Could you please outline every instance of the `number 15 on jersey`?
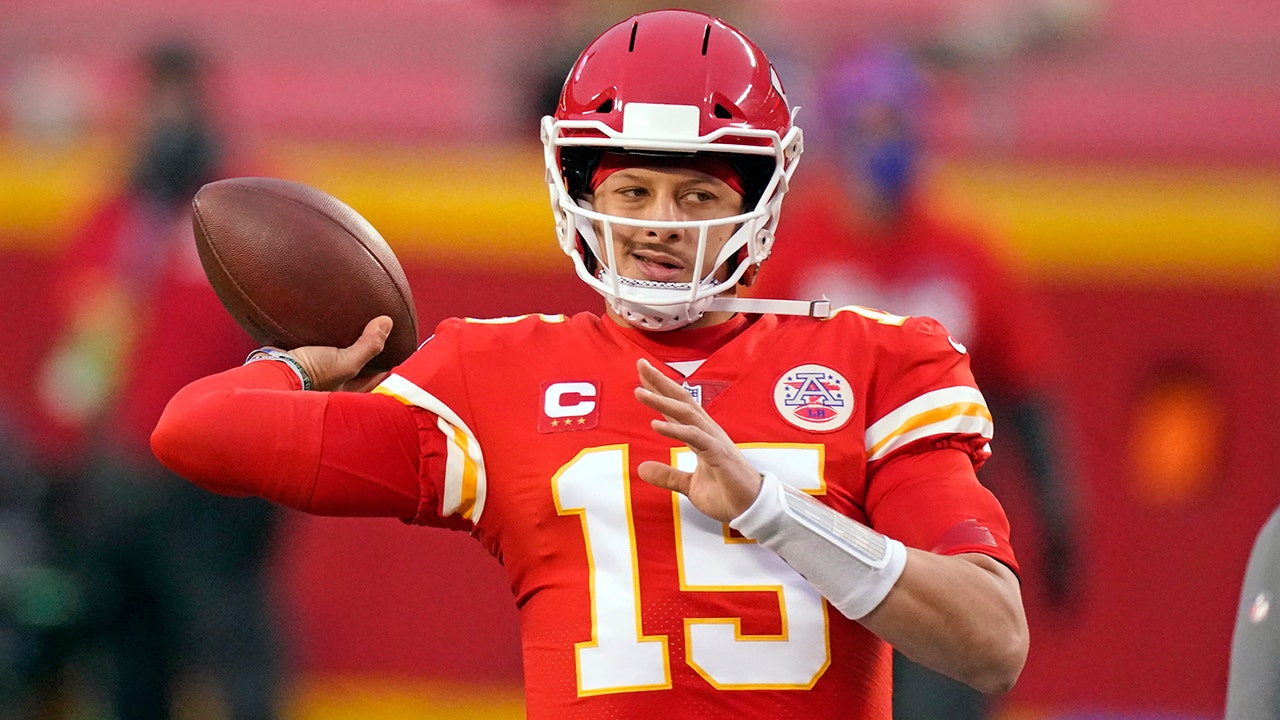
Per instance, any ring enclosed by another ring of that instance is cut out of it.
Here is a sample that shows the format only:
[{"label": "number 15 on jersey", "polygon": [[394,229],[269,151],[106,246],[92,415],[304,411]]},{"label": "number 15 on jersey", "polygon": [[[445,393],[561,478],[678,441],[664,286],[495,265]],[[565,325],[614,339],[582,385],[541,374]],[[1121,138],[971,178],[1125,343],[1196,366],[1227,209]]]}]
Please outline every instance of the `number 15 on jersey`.
[{"label": "number 15 on jersey", "polygon": [[[782,627],[778,635],[744,635],[741,617],[685,618],[685,662],[711,685],[724,690],[811,688],[830,663],[827,608],[824,599],[799,575],[772,552],[748,540],[730,536],[723,524],[702,514],[683,495],[673,494],[673,518],[681,591],[775,592]],[[590,575],[591,638],[575,645],[579,696],[670,688],[672,682],[667,635],[644,635],[635,524],[631,503],[628,445],[612,445],[585,449],[560,469],[551,482],[558,513],[580,516]],[[738,445],[755,468],[775,472],[786,484],[811,493],[825,493],[823,445],[757,443]],[[696,455],[686,448],[673,450],[672,465],[688,472],[696,466]]]}]

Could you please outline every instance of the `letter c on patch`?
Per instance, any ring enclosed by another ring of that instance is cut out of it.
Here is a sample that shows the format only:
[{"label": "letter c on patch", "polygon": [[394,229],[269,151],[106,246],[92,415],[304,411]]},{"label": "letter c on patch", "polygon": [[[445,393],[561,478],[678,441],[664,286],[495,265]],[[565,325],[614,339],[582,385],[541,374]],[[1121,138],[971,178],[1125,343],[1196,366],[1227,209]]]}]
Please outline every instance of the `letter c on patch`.
[{"label": "letter c on patch", "polygon": [[548,386],[544,395],[544,413],[551,418],[579,417],[590,414],[596,408],[596,402],[593,398],[597,397],[597,387],[591,382],[560,382]]}]

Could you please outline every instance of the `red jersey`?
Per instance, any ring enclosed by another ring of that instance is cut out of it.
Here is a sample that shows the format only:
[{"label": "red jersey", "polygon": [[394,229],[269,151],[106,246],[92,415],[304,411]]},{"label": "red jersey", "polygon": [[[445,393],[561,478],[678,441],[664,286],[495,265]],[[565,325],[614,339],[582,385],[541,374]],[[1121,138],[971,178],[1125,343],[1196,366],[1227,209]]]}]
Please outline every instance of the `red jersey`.
[{"label": "red jersey", "polygon": [[[654,363],[707,359],[684,383],[757,467],[767,470],[851,517],[916,547],[951,553],[981,551],[1014,566],[1004,512],[972,475],[876,483],[878,469],[899,455],[953,447],[979,464],[987,457],[991,418],[970,375],[966,355],[933,320],[904,318],[853,308],[824,321],[763,315],[752,323],[648,335],[590,314],[444,322],[430,340],[376,390],[435,415],[448,449],[421,467],[425,490],[416,522],[467,527],[506,567],[521,615],[528,713],[531,718],[670,717],[890,717],[890,652],[880,639],[832,609],[807,582],[774,555],[701,514],[685,498],[640,482],[634,469],[646,459],[688,468],[695,454],[650,430],[652,415],[634,397],[637,357]],[[973,520],[990,532],[945,537]],[[725,333],[741,331],[717,348]]]},{"label": "red jersey", "polygon": [[529,718],[692,717],[888,719],[891,715],[890,647],[859,624],[844,617],[777,556],[700,513],[682,496],[641,482],[635,468],[646,459],[692,468],[695,454],[650,429],[655,416],[634,397],[639,357],[677,378],[669,364],[706,360],[682,381],[756,466],[908,546],[946,554],[982,552],[1017,570],[1004,512],[972,472],[988,455],[991,417],[968,369],[968,355],[936,322],[846,307],[827,320],[765,315],[668,333],[645,333],[590,314],[448,321],[372,393],[284,392],[301,384],[283,363],[254,363],[194,382],[174,397],[152,440],[155,451],[170,468],[208,488],[228,494],[255,494],[315,514],[388,516],[469,531],[505,566],[520,614]]}]

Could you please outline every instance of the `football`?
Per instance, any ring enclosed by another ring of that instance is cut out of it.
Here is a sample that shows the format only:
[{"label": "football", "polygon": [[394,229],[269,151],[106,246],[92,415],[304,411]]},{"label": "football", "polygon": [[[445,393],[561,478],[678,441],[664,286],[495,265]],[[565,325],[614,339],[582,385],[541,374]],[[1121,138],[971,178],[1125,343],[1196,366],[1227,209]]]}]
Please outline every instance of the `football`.
[{"label": "football", "polygon": [[345,347],[357,340],[368,321],[379,315],[389,315],[395,323],[383,351],[365,366],[364,374],[390,369],[409,357],[418,346],[418,326],[415,306],[407,278],[397,257],[378,231],[355,210],[331,195],[307,185],[275,178],[242,177],[221,180],[204,185],[193,197],[193,227],[201,264],[218,298],[235,319],[259,343],[287,350],[310,345]]}]

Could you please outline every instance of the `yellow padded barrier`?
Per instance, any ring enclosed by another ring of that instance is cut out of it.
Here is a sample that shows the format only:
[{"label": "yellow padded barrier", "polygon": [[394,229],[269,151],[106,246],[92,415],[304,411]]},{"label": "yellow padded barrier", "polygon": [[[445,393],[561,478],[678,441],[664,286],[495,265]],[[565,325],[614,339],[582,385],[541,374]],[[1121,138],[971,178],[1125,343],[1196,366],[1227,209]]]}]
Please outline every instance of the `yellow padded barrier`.
[{"label": "yellow padded barrier", "polygon": [[[955,161],[941,164],[931,176],[931,189],[948,210],[1001,237],[1037,277],[1083,276],[1130,280],[1190,277],[1236,283],[1272,282],[1280,270],[1280,170],[1230,167],[1079,165],[1047,162],[993,163]],[[450,147],[279,142],[268,144],[263,164],[272,174],[317,186],[346,201],[370,220],[407,261],[421,257],[443,265],[476,265],[539,269],[564,267],[554,240],[539,147],[534,144],[510,147]],[[122,173],[121,144],[99,139],[49,153],[0,141],[0,249],[22,244],[53,248]]]}]

